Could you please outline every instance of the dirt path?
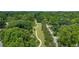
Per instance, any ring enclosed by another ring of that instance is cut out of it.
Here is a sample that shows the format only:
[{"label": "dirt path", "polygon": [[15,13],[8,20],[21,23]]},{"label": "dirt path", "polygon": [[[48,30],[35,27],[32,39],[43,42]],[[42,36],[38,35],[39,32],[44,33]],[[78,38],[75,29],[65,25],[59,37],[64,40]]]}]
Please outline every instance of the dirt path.
[{"label": "dirt path", "polygon": [[39,47],[41,47],[42,43],[41,38],[40,40],[37,34],[37,31],[35,31],[36,37],[40,43],[38,46]]},{"label": "dirt path", "polygon": [[3,47],[3,45],[1,41],[0,42],[0,47]]},{"label": "dirt path", "polygon": [[51,30],[49,25],[47,23],[46,26],[52,37],[57,48],[58,46],[58,42],[57,41],[58,37],[53,35],[53,31]]},{"label": "dirt path", "polygon": [[40,43],[38,47],[44,47],[45,45],[44,46],[44,41],[45,37],[44,39],[44,34],[42,30],[42,24],[41,23],[37,23],[36,19],[35,21],[35,25],[36,23],[35,30],[35,35],[37,39],[38,39]]}]

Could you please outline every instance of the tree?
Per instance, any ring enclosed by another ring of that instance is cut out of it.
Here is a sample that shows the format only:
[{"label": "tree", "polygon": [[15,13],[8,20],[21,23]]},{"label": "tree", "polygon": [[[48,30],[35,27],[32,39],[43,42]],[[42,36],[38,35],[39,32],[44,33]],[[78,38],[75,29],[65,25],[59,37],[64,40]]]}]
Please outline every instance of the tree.
[{"label": "tree", "polygon": [[43,17],[41,12],[38,12],[34,14],[34,19],[35,17],[38,23],[39,21],[39,23],[43,21],[44,17]]},{"label": "tree", "polygon": [[25,20],[27,21],[23,20],[16,20],[18,21],[13,21],[9,22],[9,24],[8,28],[16,27],[25,29],[29,30],[33,30],[32,29],[33,26],[31,21]]},{"label": "tree", "polygon": [[16,28],[11,28],[3,30],[1,33],[1,40],[3,44],[4,47],[25,47],[23,46],[28,47],[32,46],[30,47],[34,46],[37,46],[38,43],[36,42],[38,42],[33,35],[26,30],[20,28],[14,27]]},{"label": "tree", "polygon": [[4,28],[6,24],[5,20],[2,19],[4,18],[0,18],[0,28]]},{"label": "tree", "polygon": [[57,34],[59,37],[58,42],[60,47],[61,46],[69,46],[70,47],[79,46],[79,26],[76,24],[72,24],[74,25],[68,25],[70,26],[65,25],[60,28],[58,33]]},{"label": "tree", "polygon": [[72,24],[79,24],[79,18],[73,18],[71,21]]}]

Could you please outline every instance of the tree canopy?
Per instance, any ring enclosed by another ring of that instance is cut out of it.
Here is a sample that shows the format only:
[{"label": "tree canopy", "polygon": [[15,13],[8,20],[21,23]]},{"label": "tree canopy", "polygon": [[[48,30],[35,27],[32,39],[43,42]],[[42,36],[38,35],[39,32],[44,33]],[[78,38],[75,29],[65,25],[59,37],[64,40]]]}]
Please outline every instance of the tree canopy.
[{"label": "tree canopy", "polygon": [[59,46],[69,46],[70,47],[79,46],[79,25],[75,24],[72,25],[68,26],[66,26],[66,25],[61,27],[59,30],[58,34],[59,38],[58,40],[59,44]]},{"label": "tree canopy", "polygon": [[2,37],[1,35],[1,41],[2,39],[3,46],[8,47],[19,47],[28,46],[26,47],[31,46],[37,46],[37,42],[39,42],[35,39],[34,35],[32,35],[26,30],[15,27],[16,28],[11,28],[3,30],[1,33]]}]

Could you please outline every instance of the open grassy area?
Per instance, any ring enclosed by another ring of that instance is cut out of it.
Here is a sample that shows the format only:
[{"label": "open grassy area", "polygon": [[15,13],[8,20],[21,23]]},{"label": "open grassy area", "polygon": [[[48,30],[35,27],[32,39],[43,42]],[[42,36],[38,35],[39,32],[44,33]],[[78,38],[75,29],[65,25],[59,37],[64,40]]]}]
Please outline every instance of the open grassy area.
[{"label": "open grassy area", "polygon": [[39,38],[42,42],[42,46],[45,46],[44,41],[45,43],[45,39],[44,34],[42,30],[42,24],[41,23],[37,23],[37,29],[36,27],[37,31],[37,34]]},{"label": "open grassy area", "polygon": [[45,38],[42,28],[42,23],[38,23],[36,19],[35,22],[34,33],[37,39],[40,43],[38,46],[39,48],[40,46],[43,47],[45,46]]}]

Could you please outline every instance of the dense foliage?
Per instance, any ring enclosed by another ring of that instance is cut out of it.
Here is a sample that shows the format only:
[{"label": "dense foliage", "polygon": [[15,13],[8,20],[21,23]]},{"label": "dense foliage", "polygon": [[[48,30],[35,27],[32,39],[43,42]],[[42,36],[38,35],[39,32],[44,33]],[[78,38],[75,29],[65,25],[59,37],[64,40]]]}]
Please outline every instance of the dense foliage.
[{"label": "dense foliage", "polygon": [[59,38],[58,41],[58,45],[61,46],[69,46],[70,47],[79,46],[79,12],[55,12],[48,14],[51,15],[47,17],[49,18],[46,18],[46,21],[50,26],[51,24],[51,28],[53,32],[54,30],[54,35],[58,37]]},{"label": "dense foliage", "polygon": [[33,26],[32,22],[27,20],[28,21],[22,20],[16,20],[18,21],[13,21],[9,22],[8,28],[16,27],[25,29],[30,30],[32,30],[32,26]]},{"label": "dense foliage", "polygon": [[2,38],[3,46],[8,47],[21,47],[26,46],[24,47],[28,46],[26,47],[30,46],[28,47],[33,46],[37,46],[36,43],[37,45],[37,41],[33,35],[30,35],[32,34],[27,31],[23,29],[18,28],[14,27],[16,28],[10,28],[3,31],[2,31],[1,35],[2,33]]},{"label": "dense foliage", "polygon": [[59,30],[58,34],[59,38],[58,43],[59,41],[59,46],[69,46],[70,47],[79,46],[79,25],[75,24],[68,26],[62,26]]},{"label": "dense foliage", "polygon": [[[57,12],[20,12],[22,11],[18,12],[14,11],[12,12],[0,12],[0,38],[2,39],[0,39],[3,43],[3,46],[38,46],[39,44],[39,43],[34,33],[33,34],[34,29],[32,29],[36,26],[35,21],[36,19],[37,21],[37,22],[42,24],[42,31],[44,32],[45,40],[44,39],[45,43],[44,41],[45,46],[50,47],[55,46],[54,41],[55,40],[51,37],[52,35],[51,35],[46,27],[46,23],[47,24],[49,25],[51,30],[53,31],[53,36],[59,37],[58,38],[57,43],[58,41],[58,46],[68,46],[70,47],[79,46],[79,12],[67,12],[69,11],[65,12],[59,11],[60,12],[55,11]],[[20,36],[20,40],[19,38]],[[32,42],[34,43],[31,43]]]},{"label": "dense foliage", "polygon": [[28,12],[1,12],[0,15],[0,31],[1,29],[0,34],[0,39],[2,42],[4,47],[34,47],[39,45],[39,41],[38,41],[33,33],[33,29],[34,23],[33,13],[31,12],[32,13]]},{"label": "dense foliage", "polygon": [[6,24],[5,19],[4,21],[1,17],[0,20],[0,28],[4,28]]}]

